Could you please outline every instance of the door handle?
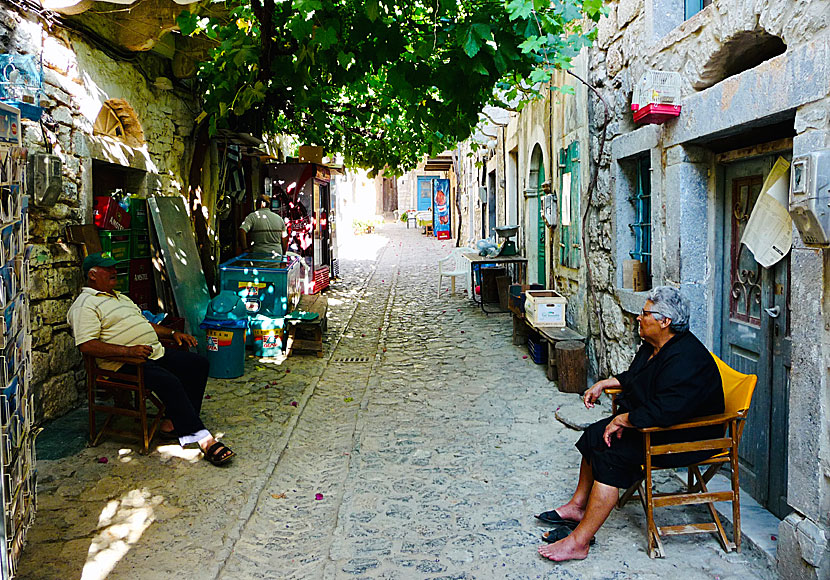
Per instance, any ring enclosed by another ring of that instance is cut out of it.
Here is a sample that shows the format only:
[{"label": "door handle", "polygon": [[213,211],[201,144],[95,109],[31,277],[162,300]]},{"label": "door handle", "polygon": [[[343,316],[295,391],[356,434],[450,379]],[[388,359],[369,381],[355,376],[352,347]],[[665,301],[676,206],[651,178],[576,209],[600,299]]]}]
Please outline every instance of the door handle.
[{"label": "door handle", "polygon": [[777,318],[780,314],[780,306],[776,305],[776,306],[769,308],[765,308],[764,310],[768,315],[769,317],[773,318]]}]

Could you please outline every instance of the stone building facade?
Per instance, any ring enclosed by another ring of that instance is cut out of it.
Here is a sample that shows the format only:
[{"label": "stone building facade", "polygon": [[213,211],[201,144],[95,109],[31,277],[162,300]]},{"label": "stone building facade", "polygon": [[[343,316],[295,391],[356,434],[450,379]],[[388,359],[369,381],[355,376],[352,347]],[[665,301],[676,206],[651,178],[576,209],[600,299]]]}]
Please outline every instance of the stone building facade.
[{"label": "stone building facade", "polygon": [[[600,160],[599,189],[610,194],[594,212],[590,231],[592,263],[606,263],[611,276],[604,285],[596,275],[592,291],[602,293],[603,316],[615,311],[631,326],[644,298],[622,287],[622,263],[633,249],[631,199],[636,195],[638,168],[650,187],[652,283],[678,286],[692,301],[692,330],[731,366],[759,375],[742,452],[744,489],[779,517],[778,567],[785,578],[825,578],[830,576],[828,542],[830,491],[826,459],[830,448],[828,421],[826,330],[830,317],[823,298],[830,287],[825,251],[805,246],[795,230],[792,252],[769,270],[758,266],[738,237],[752,208],[752,199],[778,157],[785,159],[830,146],[830,2],[819,0],[795,2],[719,0],[693,14],[686,14],[689,3],[672,0],[622,1],[608,4],[609,14],[598,24],[598,38],[590,54],[591,79],[614,109],[608,131],[609,155]],[[648,69],[681,73],[681,117],[661,125],[635,126],[630,110],[633,86]],[[628,356],[611,357],[607,371],[618,371]],[[610,248],[603,241],[608,231],[613,232]]]},{"label": "stone building facade", "polygon": [[[716,0],[710,3],[675,0],[619,0],[606,3],[607,15],[599,21],[595,45],[581,54],[574,68],[603,98],[571,79],[555,78],[555,84],[577,84],[577,94],[533,103],[511,118],[503,147],[508,215],[514,192],[521,192],[517,207],[524,232],[523,248],[531,264],[528,274],[569,295],[568,325],[590,335],[591,373],[601,377],[627,368],[637,344],[636,319],[647,294],[625,287],[624,261],[648,252],[648,284],[677,286],[692,302],[692,331],[732,367],[759,375],[742,448],[743,490],[780,518],[777,554],[779,572],[786,578],[830,578],[830,436],[830,393],[827,370],[830,366],[830,311],[827,306],[830,280],[827,251],[805,245],[795,229],[792,251],[774,267],[761,268],[739,240],[755,199],[775,161],[830,147],[830,0]],[[661,125],[634,123],[631,108],[633,88],[648,69],[680,73],[680,116]],[[567,172],[580,177],[575,202],[586,215],[588,248],[582,248],[582,262],[563,263],[563,175]],[[545,231],[545,244],[536,239],[532,198],[539,187],[556,193],[560,224]],[[556,154],[577,142],[579,168]],[[588,185],[596,169],[596,186],[588,200]],[[634,234],[647,230],[648,246]],[[605,103],[610,113],[606,128]]]},{"label": "stone building facade", "polygon": [[[194,116],[198,113],[196,100],[186,91],[157,85],[156,78],[165,75],[166,61],[160,54],[135,54],[129,62],[111,57],[112,47],[98,44],[78,33],[45,22],[32,14],[0,7],[0,52],[41,56],[43,60],[43,92],[41,103],[48,115],[46,124],[24,121],[23,139],[31,154],[51,149],[63,162],[63,191],[54,207],[31,209],[30,225],[32,249],[31,264],[34,389],[38,418],[54,418],[81,404],[86,394],[81,360],[64,317],[81,284],[79,249],[67,242],[66,226],[92,222],[92,194],[100,186],[101,173],[122,176],[122,189],[128,193],[175,195],[186,191],[193,147]],[[104,109],[118,118],[126,134],[121,139],[98,135],[94,124]]]}]

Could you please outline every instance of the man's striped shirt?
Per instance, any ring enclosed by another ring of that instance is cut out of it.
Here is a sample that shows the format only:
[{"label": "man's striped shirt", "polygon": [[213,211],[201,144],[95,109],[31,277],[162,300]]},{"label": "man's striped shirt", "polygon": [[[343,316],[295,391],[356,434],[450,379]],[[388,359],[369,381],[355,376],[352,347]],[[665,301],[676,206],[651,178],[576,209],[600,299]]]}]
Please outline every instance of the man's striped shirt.
[{"label": "man's striped shirt", "polygon": [[[72,328],[76,345],[97,339],[105,343],[123,346],[150,345],[153,350],[149,357],[152,361],[161,358],[164,354],[164,348],[159,341],[156,331],[143,315],[140,309],[130,298],[114,290],[114,295],[98,291],[85,286],[68,311],[67,320]],[[116,371],[123,363],[98,359],[99,368]]]}]

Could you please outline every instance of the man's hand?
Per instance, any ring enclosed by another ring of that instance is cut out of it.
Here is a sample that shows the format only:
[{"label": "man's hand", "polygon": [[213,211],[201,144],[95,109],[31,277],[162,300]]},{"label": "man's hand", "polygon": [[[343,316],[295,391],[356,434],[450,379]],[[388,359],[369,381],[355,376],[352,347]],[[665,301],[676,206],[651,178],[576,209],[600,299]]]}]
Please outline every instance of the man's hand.
[{"label": "man's hand", "polygon": [[603,438],[607,446],[611,446],[612,437],[616,436],[617,439],[620,439],[623,433],[623,429],[632,426],[628,420],[628,412],[614,417],[610,423],[606,427]]},{"label": "man's hand", "polygon": [[148,345],[137,345],[135,346],[124,347],[127,349],[127,353],[123,356],[133,358],[147,359],[153,351],[152,347]]},{"label": "man's hand", "polygon": [[185,333],[175,332],[172,337],[175,343],[180,346],[183,345],[190,347],[194,347],[198,346],[198,340],[193,336]]}]

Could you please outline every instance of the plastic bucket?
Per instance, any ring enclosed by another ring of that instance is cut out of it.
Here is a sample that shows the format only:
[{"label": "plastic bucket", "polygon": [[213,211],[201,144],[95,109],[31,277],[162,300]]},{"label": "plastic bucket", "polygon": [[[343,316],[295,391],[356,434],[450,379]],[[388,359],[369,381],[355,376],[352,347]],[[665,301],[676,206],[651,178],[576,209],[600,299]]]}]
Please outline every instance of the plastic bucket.
[{"label": "plastic bucket", "polygon": [[199,326],[206,330],[207,356],[209,363],[209,376],[215,378],[235,378],[241,376],[244,372],[245,350],[245,337],[246,329],[244,324],[234,326],[217,322],[205,321]]},{"label": "plastic bucket", "polygon": [[282,354],[283,344],[284,319],[259,315],[250,319],[250,326],[254,352],[255,356],[264,357],[274,357]]}]

